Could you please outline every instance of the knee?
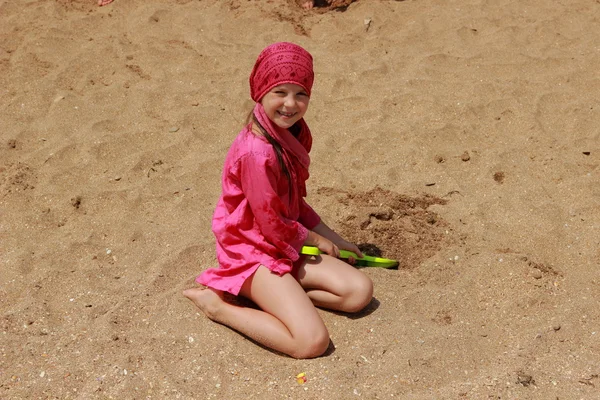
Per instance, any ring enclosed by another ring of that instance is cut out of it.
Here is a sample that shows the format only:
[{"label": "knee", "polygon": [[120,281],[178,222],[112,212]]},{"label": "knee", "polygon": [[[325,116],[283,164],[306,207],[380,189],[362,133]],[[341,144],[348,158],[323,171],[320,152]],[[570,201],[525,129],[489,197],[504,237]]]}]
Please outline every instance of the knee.
[{"label": "knee", "polygon": [[330,339],[328,331],[325,328],[304,337],[298,340],[298,345],[296,351],[291,356],[298,359],[306,359],[318,357],[324,354],[328,348],[330,343]]},{"label": "knee", "polygon": [[371,302],[373,294],[373,283],[370,278],[363,274],[360,274],[360,278],[356,279],[351,286],[351,291],[344,311],[352,313],[361,311],[363,309]]}]

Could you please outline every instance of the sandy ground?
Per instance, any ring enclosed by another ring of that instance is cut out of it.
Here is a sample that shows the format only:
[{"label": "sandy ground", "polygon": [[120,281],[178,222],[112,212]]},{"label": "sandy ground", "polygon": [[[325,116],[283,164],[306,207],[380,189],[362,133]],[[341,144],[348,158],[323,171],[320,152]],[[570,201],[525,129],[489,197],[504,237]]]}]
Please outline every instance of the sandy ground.
[{"label": "sandy ground", "polygon": [[[292,1],[198,0],[120,0],[101,8],[93,0],[0,0],[0,399],[593,399],[600,398],[600,41],[600,3],[596,0],[463,0],[358,0],[337,12],[318,8],[306,13]],[[354,240],[378,247],[384,256],[402,261],[399,270],[365,268],[375,284],[375,300],[357,317],[322,311],[335,349],[322,358],[298,361],[273,353],[229,329],[206,319],[181,293],[203,269],[215,266],[214,241],[210,228],[224,156],[251,106],[247,79],[256,56],[265,45],[284,39],[304,45],[315,57],[316,81],[307,120],[314,134],[309,201],[328,223]],[[294,377],[303,371],[308,381],[300,385]]]}]

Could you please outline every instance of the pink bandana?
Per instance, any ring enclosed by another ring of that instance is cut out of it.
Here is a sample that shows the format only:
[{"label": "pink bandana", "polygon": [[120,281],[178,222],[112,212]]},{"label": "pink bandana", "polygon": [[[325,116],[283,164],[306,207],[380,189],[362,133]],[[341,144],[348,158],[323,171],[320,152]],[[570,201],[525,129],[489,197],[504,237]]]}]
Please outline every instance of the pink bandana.
[{"label": "pink bandana", "polygon": [[287,42],[279,42],[266,47],[260,54],[255,64],[250,77],[251,98],[258,103],[265,94],[275,86],[286,83],[291,83],[296,84],[304,88],[309,96],[314,81],[313,62],[311,54],[301,47],[295,44]]}]

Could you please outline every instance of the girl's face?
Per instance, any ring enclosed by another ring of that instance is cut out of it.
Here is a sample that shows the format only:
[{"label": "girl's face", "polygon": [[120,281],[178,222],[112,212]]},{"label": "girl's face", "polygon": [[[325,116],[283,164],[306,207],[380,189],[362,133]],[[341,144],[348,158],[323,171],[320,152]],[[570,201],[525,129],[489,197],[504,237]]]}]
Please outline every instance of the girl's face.
[{"label": "girl's face", "polygon": [[303,117],[307,110],[309,102],[309,97],[304,89],[300,86],[295,84],[287,83],[272,88],[260,101],[269,119],[281,128],[288,129]]}]

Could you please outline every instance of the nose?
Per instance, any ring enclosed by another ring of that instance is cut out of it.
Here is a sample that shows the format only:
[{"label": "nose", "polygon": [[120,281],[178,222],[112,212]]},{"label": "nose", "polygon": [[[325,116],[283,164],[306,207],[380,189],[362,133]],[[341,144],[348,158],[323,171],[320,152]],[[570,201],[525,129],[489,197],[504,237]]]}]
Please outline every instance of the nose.
[{"label": "nose", "polygon": [[284,103],[285,106],[288,107],[294,107],[295,105],[295,97],[292,93],[291,95],[286,96]]}]

